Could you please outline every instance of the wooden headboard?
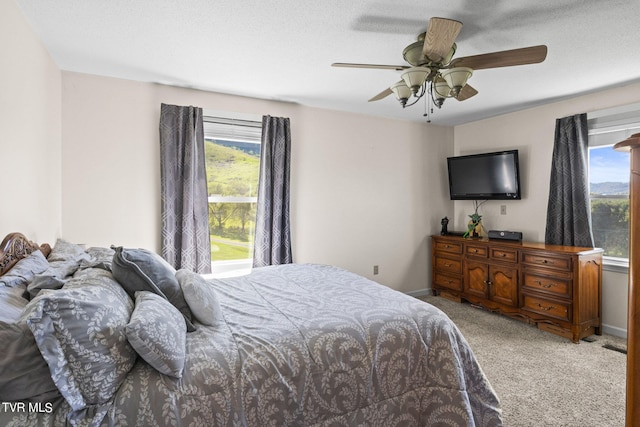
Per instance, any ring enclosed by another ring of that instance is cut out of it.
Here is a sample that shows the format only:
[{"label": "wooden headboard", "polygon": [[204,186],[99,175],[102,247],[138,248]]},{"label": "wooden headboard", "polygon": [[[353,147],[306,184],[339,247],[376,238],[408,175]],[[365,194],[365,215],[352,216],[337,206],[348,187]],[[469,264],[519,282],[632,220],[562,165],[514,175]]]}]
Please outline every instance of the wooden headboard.
[{"label": "wooden headboard", "polygon": [[49,244],[45,244],[39,245],[28,239],[22,233],[16,232],[8,234],[0,244],[0,276],[4,274],[12,268],[14,264],[34,251],[40,249],[45,257],[49,255],[51,248]]}]

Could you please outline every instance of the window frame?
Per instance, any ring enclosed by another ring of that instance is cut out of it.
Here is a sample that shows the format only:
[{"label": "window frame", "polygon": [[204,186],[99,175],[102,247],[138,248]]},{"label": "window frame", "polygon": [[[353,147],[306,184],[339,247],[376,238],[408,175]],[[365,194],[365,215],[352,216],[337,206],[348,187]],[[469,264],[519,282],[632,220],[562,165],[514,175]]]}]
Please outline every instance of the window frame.
[{"label": "window frame", "polygon": [[[589,137],[589,148],[611,146],[623,140],[640,129],[640,103],[636,103],[602,110],[594,112],[587,113]],[[625,273],[629,273],[629,258],[624,258],[607,256],[603,256],[603,270]],[[590,205],[592,200],[589,196]]]},{"label": "window frame", "polygon": [[[603,266],[605,270],[621,272],[628,272],[629,264],[629,260],[628,255],[626,258],[603,255]],[[589,156],[591,156],[591,149],[596,148],[603,148],[607,147],[611,149],[612,145],[610,144],[589,144]],[[589,203],[591,209],[591,204],[594,199],[589,194]],[[591,165],[589,164],[589,170]]]},{"label": "window frame", "polygon": [[[223,113],[225,112],[203,111],[204,139],[213,139],[251,143],[261,145],[262,121],[261,116]],[[212,272],[208,277],[230,277],[248,274],[253,266],[253,257],[235,260],[214,260],[212,256],[211,264]],[[257,203],[257,193],[256,196],[227,196],[209,195],[208,203],[216,202],[231,203]]]}]

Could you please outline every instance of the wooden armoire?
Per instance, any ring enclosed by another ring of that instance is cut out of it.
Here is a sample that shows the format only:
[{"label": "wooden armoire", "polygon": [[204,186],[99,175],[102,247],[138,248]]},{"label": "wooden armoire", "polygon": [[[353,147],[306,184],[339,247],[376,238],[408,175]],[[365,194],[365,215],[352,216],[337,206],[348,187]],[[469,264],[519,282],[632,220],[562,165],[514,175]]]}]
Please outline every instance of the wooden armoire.
[{"label": "wooden armoire", "polygon": [[640,426],[640,284],[636,282],[640,277],[640,147],[640,133],[636,133],[613,147],[617,150],[630,151],[630,166],[631,172],[630,176],[629,203],[630,232],[629,249],[629,274],[628,321],[627,330],[628,338],[626,400],[626,427]]}]

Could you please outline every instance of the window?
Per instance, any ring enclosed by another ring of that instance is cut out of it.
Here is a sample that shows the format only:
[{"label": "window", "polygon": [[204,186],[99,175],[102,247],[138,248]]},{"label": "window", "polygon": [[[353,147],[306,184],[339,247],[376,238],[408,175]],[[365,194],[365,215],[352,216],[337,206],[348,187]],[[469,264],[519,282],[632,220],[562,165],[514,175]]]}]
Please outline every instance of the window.
[{"label": "window", "polygon": [[613,145],[602,146],[590,147],[589,154],[589,175],[592,227],[595,245],[604,249],[604,256],[619,259],[628,259],[629,247],[629,154],[613,150]]},{"label": "window", "polygon": [[604,249],[604,262],[610,266],[628,267],[629,247],[629,193],[630,159],[628,153],[614,150],[612,145],[625,139],[640,128],[640,105],[636,104],[591,114],[588,116],[589,134],[589,180],[593,235],[595,245]]},{"label": "window", "polygon": [[231,119],[209,116],[204,115],[204,129],[209,208],[209,225],[211,244],[212,272],[219,275],[240,273],[250,269],[252,264],[261,144],[261,122],[250,120]]}]

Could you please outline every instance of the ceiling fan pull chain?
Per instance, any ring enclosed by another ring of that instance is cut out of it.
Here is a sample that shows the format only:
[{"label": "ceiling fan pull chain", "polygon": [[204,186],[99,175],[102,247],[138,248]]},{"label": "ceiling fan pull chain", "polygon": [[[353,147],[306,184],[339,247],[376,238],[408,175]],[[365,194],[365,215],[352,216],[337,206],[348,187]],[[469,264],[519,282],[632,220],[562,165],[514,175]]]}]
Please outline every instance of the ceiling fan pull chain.
[{"label": "ceiling fan pull chain", "polygon": [[[430,104],[431,104],[431,97],[426,95],[425,100],[425,113],[422,115],[427,118],[426,123],[431,123],[430,111],[431,113],[433,113],[433,109]],[[429,84],[426,81],[425,84]]]}]

